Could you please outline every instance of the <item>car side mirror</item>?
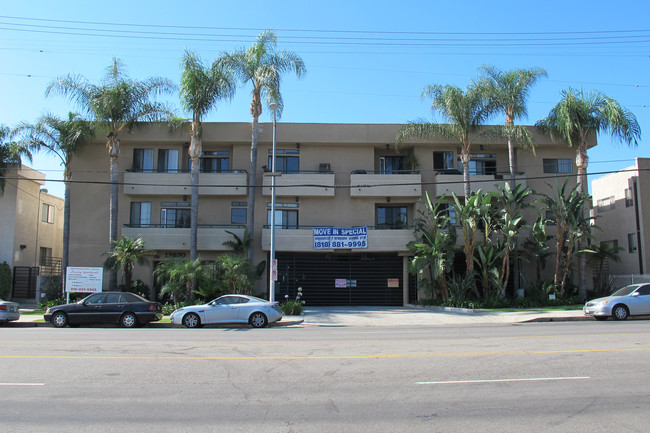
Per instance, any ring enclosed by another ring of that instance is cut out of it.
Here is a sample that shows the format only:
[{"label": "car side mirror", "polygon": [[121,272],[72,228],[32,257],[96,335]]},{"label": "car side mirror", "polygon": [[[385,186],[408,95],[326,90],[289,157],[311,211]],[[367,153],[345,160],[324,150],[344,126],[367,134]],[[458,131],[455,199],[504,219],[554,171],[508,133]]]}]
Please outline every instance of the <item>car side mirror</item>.
[{"label": "car side mirror", "polygon": [[639,292],[635,292],[631,294],[632,297],[636,297],[640,295],[640,294]]}]

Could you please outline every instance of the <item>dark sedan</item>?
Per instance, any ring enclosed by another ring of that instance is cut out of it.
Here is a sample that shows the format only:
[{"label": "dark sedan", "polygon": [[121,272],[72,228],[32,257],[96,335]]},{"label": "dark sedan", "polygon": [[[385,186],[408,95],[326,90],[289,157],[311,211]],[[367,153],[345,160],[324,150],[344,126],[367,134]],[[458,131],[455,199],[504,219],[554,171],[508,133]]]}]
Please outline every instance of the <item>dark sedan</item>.
[{"label": "dark sedan", "polygon": [[48,308],[43,318],[55,327],[76,326],[83,324],[117,324],[126,328],[131,328],[159,320],[163,317],[161,304],[153,302],[135,294],[126,292],[103,292],[92,294],[77,302]]}]

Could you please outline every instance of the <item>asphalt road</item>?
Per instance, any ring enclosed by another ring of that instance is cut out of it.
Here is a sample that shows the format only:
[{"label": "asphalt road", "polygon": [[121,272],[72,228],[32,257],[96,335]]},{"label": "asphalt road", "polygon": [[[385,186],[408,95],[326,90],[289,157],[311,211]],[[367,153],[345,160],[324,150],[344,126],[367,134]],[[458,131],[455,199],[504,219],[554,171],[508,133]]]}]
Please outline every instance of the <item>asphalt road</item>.
[{"label": "asphalt road", "polygon": [[385,328],[329,327],[162,329],[77,328],[0,328],[0,432],[166,431],[228,432],[496,432],[647,431],[650,420],[650,321],[604,322],[590,321],[507,325],[407,327]]}]

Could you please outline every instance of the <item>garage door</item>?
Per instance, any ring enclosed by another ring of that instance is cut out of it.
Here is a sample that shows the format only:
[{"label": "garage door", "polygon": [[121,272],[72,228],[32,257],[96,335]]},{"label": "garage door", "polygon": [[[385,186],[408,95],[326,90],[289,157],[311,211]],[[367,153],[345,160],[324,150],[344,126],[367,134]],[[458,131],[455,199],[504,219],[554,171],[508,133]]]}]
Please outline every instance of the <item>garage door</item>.
[{"label": "garage door", "polygon": [[357,306],[401,306],[403,302],[403,258],[395,254],[372,254],[362,253],[358,254],[312,253],[278,253],[278,281],[276,285],[276,299],[282,299],[287,294],[294,297],[298,287],[302,287],[303,297],[309,306],[320,306],[350,305]]}]

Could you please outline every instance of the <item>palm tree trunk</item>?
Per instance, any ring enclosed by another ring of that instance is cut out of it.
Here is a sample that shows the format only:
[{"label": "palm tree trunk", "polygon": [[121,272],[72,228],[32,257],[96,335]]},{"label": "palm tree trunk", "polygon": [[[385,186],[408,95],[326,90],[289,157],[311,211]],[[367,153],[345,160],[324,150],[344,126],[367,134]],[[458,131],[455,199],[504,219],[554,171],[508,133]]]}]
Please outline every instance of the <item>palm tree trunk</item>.
[{"label": "palm tree trunk", "polygon": [[70,226],[70,211],[71,207],[70,186],[70,172],[66,167],[64,177],[64,183],[65,187],[64,194],[64,212],[63,235],[63,246],[62,269],[62,291],[62,295],[65,295],[66,272],[68,266],[69,256]]},{"label": "palm tree trunk", "polygon": [[[578,192],[588,194],[587,172],[588,160],[586,143],[582,143],[577,152],[576,163],[578,174]],[[586,258],[587,260],[586,254],[580,254],[578,258],[578,297],[580,302],[585,302],[587,297]],[[578,243],[578,251],[581,251],[586,247],[584,242],[581,238]],[[585,209],[583,207],[582,211],[584,216]]]},{"label": "palm tree trunk", "polygon": [[[200,122],[195,118],[192,123],[191,139],[191,143],[189,151],[189,155],[191,159],[191,204],[190,227],[190,260],[195,261],[198,255],[198,213],[199,203],[198,196],[199,174],[199,159],[202,152],[202,144],[199,135]],[[194,299],[194,293],[197,284],[196,279],[193,279],[189,291],[189,299],[192,303]]]},{"label": "palm tree trunk", "polygon": [[[118,163],[120,143],[116,135],[112,134],[109,138],[110,172],[110,231],[109,250],[112,251],[118,239],[118,199],[119,187],[118,185],[119,167]],[[109,290],[117,290],[117,270],[112,268],[109,272]]]},{"label": "palm tree trunk", "polygon": [[468,147],[464,145],[461,151],[461,160],[463,168],[463,180],[464,184],[465,204],[470,197],[471,191],[470,180],[469,167],[470,155]]},{"label": "palm tree trunk", "polygon": [[258,127],[259,115],[256,107],[252,119],[252,134],[250,160],[249,182],[247,213],[247,225],[249,232],[251,241],[251,245],[248,251],[248,260],[252,265],[254,258],[253,256],[254,252],[255,230],[254,220],[255,206],[257,170],[257,156],[258,134]]}]

